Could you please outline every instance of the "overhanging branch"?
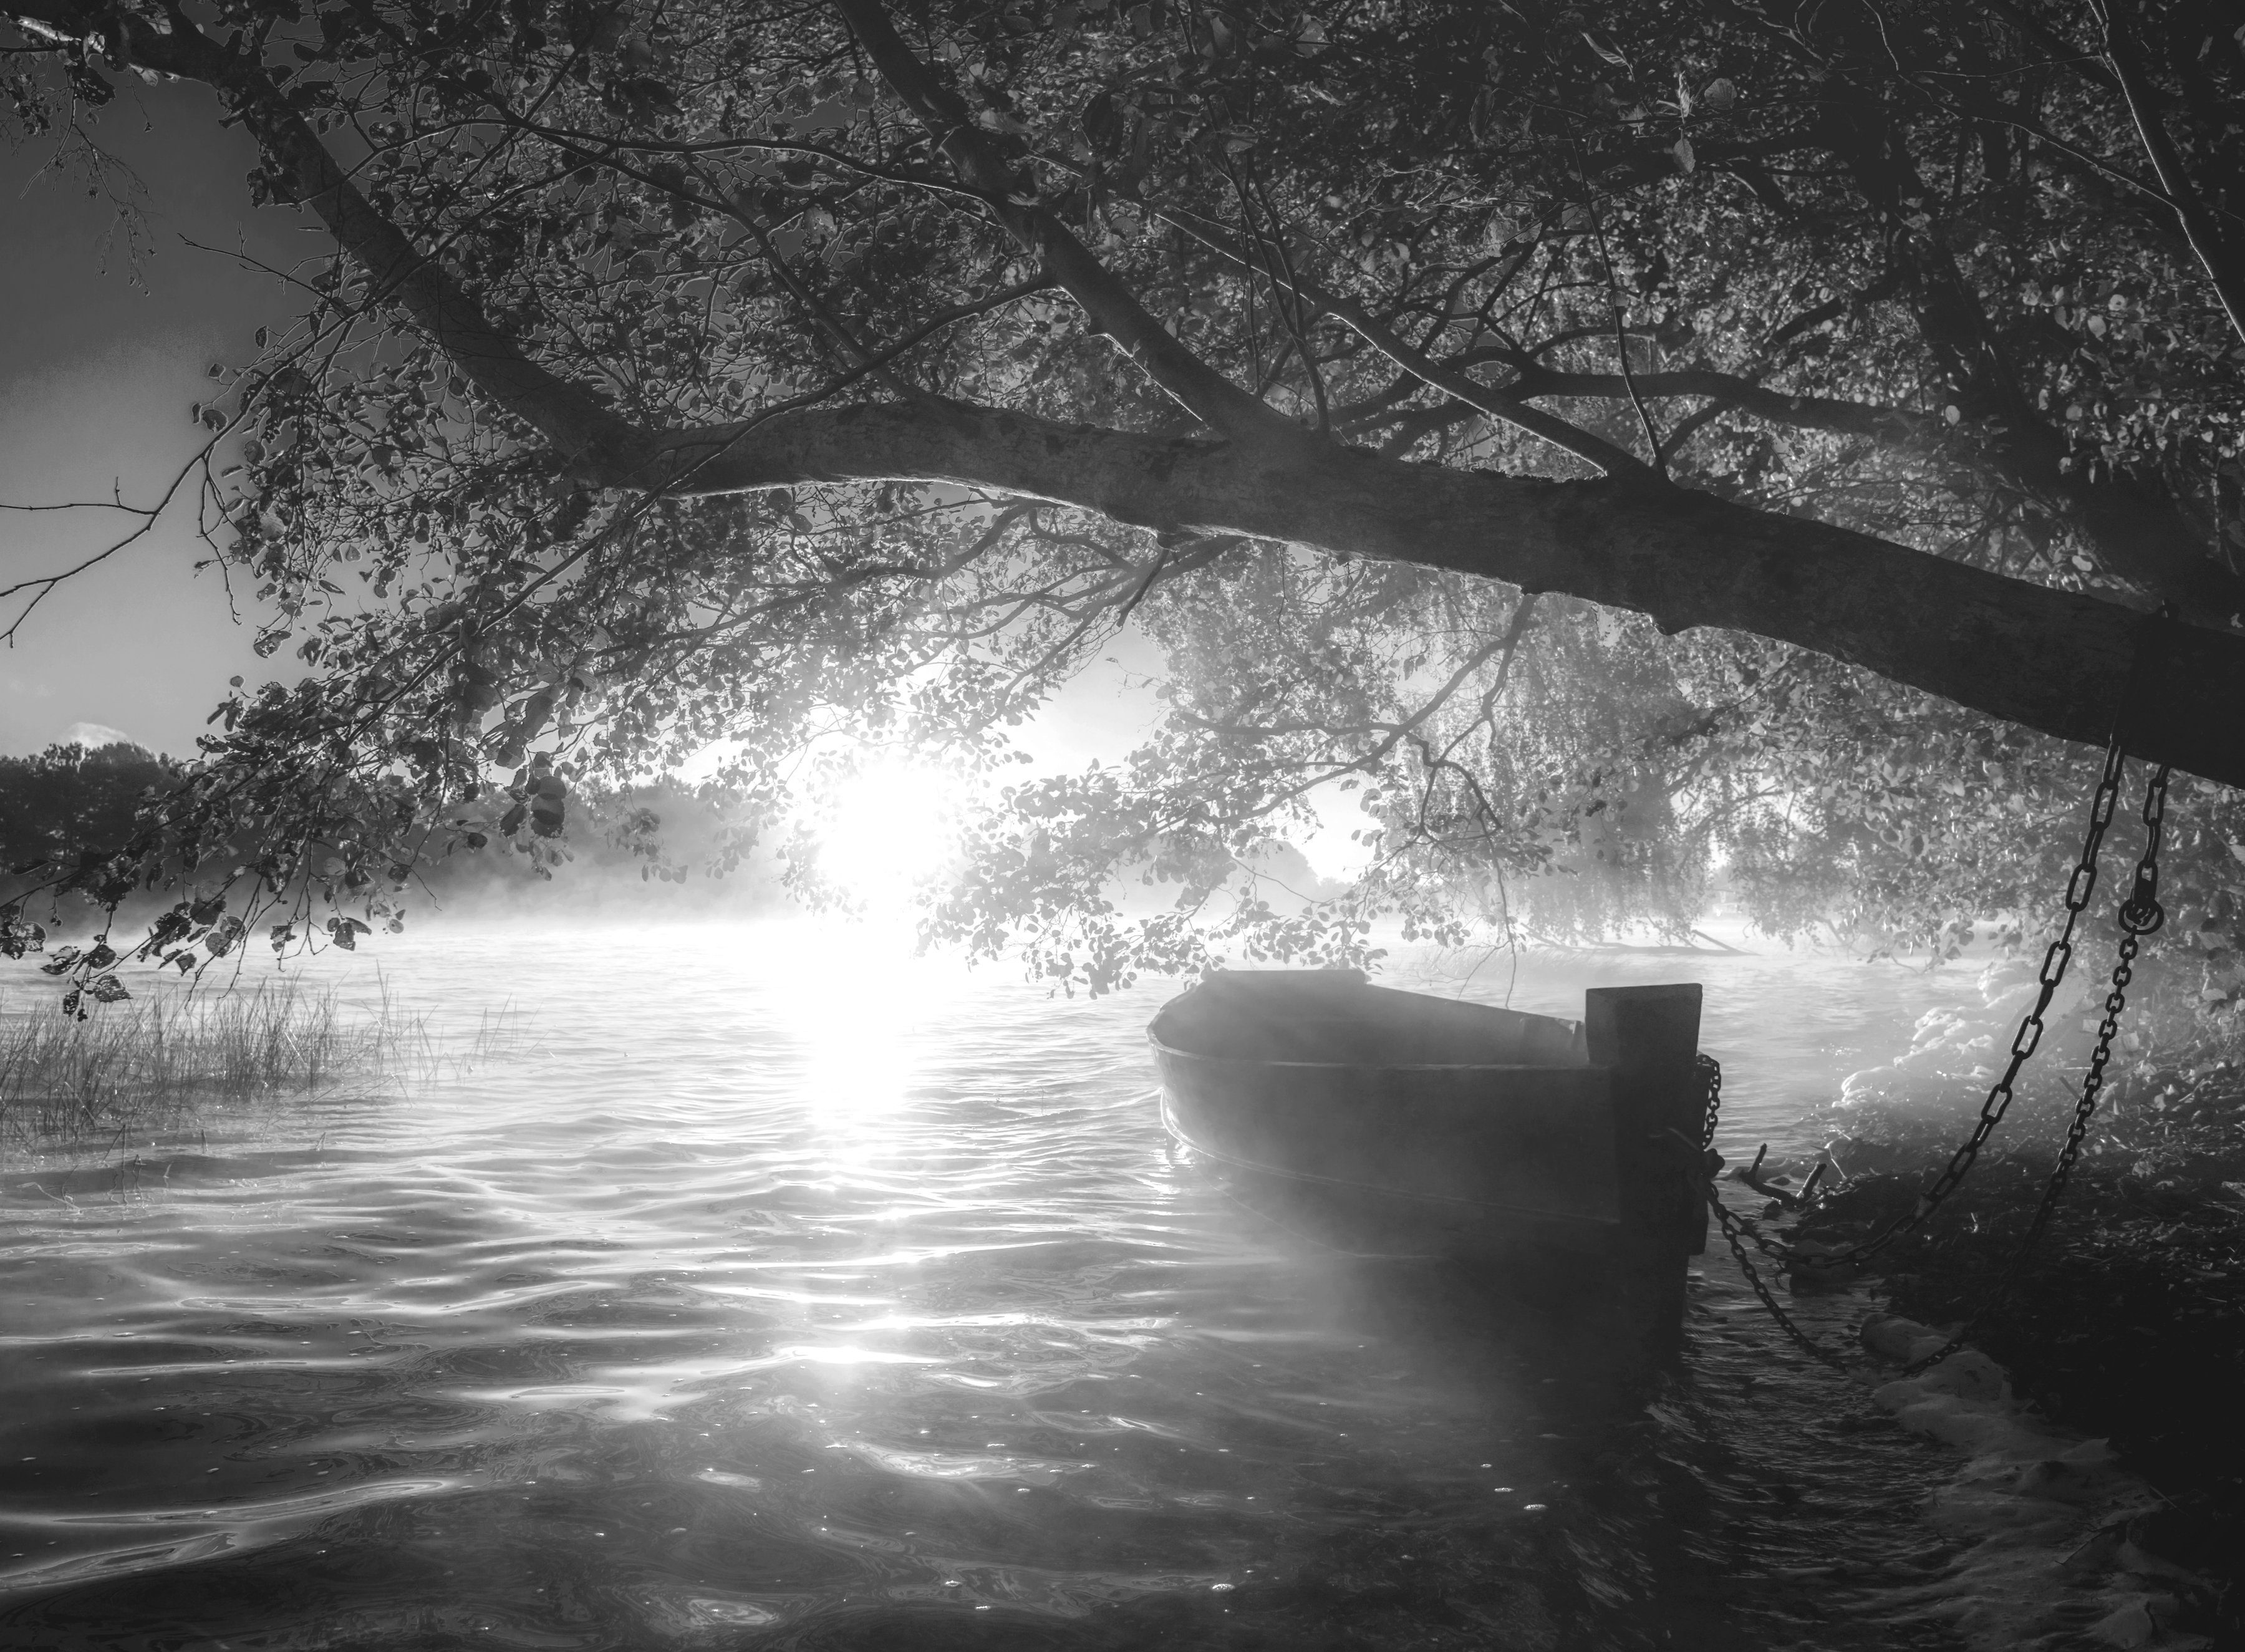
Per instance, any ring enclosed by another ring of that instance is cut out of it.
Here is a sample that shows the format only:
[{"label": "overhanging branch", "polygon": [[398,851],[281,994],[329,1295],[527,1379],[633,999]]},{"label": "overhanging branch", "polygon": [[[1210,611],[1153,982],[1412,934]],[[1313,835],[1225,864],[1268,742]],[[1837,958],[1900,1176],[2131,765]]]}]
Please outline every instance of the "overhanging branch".
[{"label": "overhanging branch", "polygon": [[[2018,580],[1837,527],[1677,489],[1654,490],[1617,479],[1561,482],[1410,464],[1353,448],[1275,456],[1224,443],[1171,440],[955,403],[804,410],[743,434],[723,430],[671,438],[669,463],[697,471],[695,491],[716,491],[817,481],[935,479],[1049,498],[1145,527],[1278,540],[1488,578],[1645,613],[1670,633],[1703,625],[1740,630],[1801,646],[1998,718],[2073,741],[2102,745],[2121,707],[2147,616],[2113,603]],[[2244,785],[2245,635],[2177,625],[2145,659],[2139,700],[2164,714],[2131,733],[2131,749],[2228,784]]]}]

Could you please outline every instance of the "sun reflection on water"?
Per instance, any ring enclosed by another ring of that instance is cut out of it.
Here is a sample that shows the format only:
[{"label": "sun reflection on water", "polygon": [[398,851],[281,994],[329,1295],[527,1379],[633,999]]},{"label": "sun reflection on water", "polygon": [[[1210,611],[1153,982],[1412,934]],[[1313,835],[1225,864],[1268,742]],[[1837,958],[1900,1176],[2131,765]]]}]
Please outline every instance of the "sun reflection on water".
[{"label": "sun reflection on water", "polygon": [[783,944],[767,953],[776,964],[763,984],[779,1028],[799,1063],[793,1080],[820,1138],[851,1165],[866,1165],[900,1146],[900,1121],[915,1089],[924,1081],[923,1061],[928,1044],[970,985],[970,974],[954,957],[916,954],[908,917],[847,921],[829,917],[797,920]]}]

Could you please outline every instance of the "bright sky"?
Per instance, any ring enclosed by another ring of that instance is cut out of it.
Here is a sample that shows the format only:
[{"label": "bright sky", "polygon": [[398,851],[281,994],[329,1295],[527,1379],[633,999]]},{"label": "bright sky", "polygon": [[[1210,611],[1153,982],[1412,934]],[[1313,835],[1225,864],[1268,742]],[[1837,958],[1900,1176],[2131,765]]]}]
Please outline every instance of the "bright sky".
[{"label": "bright sky", "polygon": [[[114,210],[64,173],[40,175],[54,144],[33,139],[0,159],[0,504],[21,505],[107,497],[115,484],[131,502],[149,500],[197,449],[189,414],[212,361],[246,359],[257,326],[287,320],[291,301],[279,281],[245,271],[234,258],[183,245],[183,237],[285,265],[324,244],[300,230],[294,213],[250,208],[244,178],[254,155],[241,132],[218,130],[207,93],[168,85],[125,92],[103,115],[97,135],[142,180],[149,254],[138,288],[120,244],[104,249]],[[37,751],[81,723],[105,725],[156,749],[187,753],[232,674],[260,674],[246,629],[234,626],[214,570],[194,575],[200,549],[188,529],[175,523],[60,588],[34,615],[12,649],[0,649],[0,753]],[[115,536],[126,519],[107,513],[31,515],[0,514],[0,586],[64,567]]]}]

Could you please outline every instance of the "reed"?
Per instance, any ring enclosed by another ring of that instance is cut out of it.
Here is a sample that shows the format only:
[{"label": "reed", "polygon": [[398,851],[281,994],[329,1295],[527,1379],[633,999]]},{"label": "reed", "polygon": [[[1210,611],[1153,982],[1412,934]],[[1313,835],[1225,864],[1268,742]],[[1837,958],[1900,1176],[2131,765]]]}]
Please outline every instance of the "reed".
[{"label": "reed", "polygon": [[442,1050],[424,1014],[405,1011],[386,991],[365,1007],[347,1004],[335,990],[291,983],[227,991],[176,992],[107,1005],[83,1022],[53,1013],[51,1000],[35,996],[0,1007],[0,1132],[17,1136],[86,1134],[141,1127],[203,1107],[410,1086],[487,1054],[505,1031],[505,1015],[486,1015],[465,1053]]}]

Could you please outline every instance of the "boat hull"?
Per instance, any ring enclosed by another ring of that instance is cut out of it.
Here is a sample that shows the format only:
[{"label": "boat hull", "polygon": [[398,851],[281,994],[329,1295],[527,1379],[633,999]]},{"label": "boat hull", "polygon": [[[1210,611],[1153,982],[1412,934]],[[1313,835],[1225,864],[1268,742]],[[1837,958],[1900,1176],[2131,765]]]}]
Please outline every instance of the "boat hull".
[{"label": "boat hull", "polygon": [[1679,1127],[1695,1125],[1699,988],[1686,985],[1592,991],[1582,1024],[1373,987],[1354,972],[1245,972],[1216,976],[1165,1006],[1150,1028],[1169,1134],[1210,1164],[1239,1202],[1315,1242],[1351,1254],[1509,1265],[1567,1260],[1672,1281],[1679,1317],[1683,1256],[1704,1246],[1705,1214],[1679,1170],[1692,1154]]},{"label": "boat hull", "polygon": [[1621,1226],[1609,1078],[1604,1071],[1333,1066],[1213,1060],[1157,1047],[1164,1123],[1173,1138],[1213,1164],[1241,1201],[1322,1243],[1358,1254],[1490,1259],[1524,1249],[1552,1249],[1587,1255],[1609,1254]]}]

